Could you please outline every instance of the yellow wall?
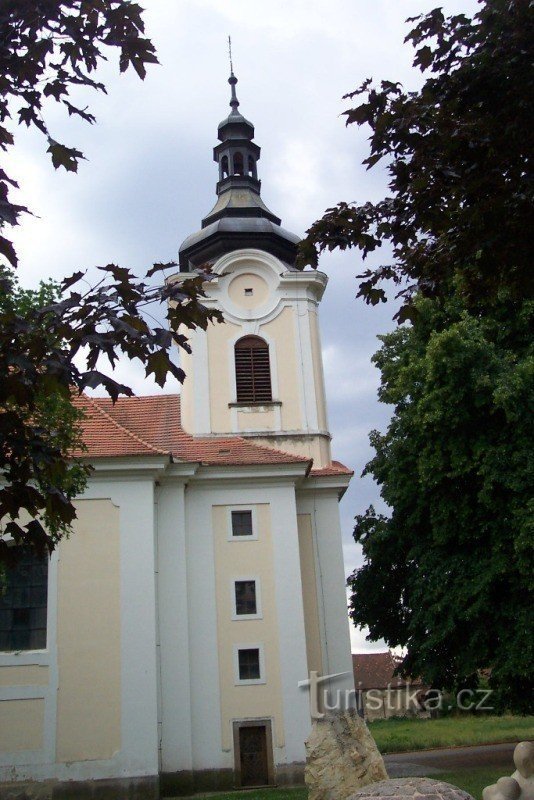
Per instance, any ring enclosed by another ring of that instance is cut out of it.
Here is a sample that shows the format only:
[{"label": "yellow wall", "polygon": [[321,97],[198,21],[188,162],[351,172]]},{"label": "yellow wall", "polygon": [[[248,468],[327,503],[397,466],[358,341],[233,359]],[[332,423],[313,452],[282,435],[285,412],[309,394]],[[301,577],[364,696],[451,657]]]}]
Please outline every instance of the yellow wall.
[{"label": "yellow wall", "polygon": [[58,570],[58,658],[59,680],[57,719],[57,761],[69,761],[110,758],[120,747],[121,704],[120,699],[120,593],[119,512],[110,500],[89,500],[76,502],[78,516],[75,534],[60,544]]},{"label": "yellow wall", "polygon": [[325,436],[320,436],[301,434],[269,437],[268,434],[254,438],[254,443],[260,445],[280,450],[284,452],[303,456],[309,459],[313,459],[313,468],[320,468],[329,465],[331,462],[330,440]]},{"label": "yellow wall", "polygon": [[276,430],[277,427],[274,413],[271,407],[265,407],[264,411],[246,411],[238,409],[238,425],[239,431],[255,431]]},{"label": "yellow wall", "polygon": [[215,433],[230,432],[231,428],[230,410],[228,406],[229,402],[235,400],[234,392],[230,387],[230,355],[232,348],[230,341],[240,332],[240,327],[230,322],[223,324],[210,324],[207,329],[208,343],[209,376],[211,417],[211,430]]},{"label": "yellow wall", "polygon": [[44,712],[44,699],[39,698],[35,699],[25,699],[5,700],[0,703],[0,751],[7,752],[30,750],[38,750],[42,748],[43,744]]},{"label": "yellow wall", "polygon": [[41,686],[48,684],[49,676],[48,666],[33,665],[13,666],[4,666],[0,667],[0,686],[26,686],[30,685]]},{"label": "yellow wall", "polygon": [[283,430],[301,430],[303,423],[301,412],[299,392],[299,382],[297,378],[296,344],[295,339],[296,322],[294,310],[286,306],[277,317],[260,328],[260,336],[267,334],[276,344],[276,352],[278,387],[278,397],[274,398],[282,401],[281,413]]},{"label": "yellow wall", "polygon": [[313,536],[311,514],[298,514],[297,517],[300,559],[304,615],[308,672],[315,671],[322,675],[323,669],[320,629],[318,607],[317,590]]},{"label": "yellow wall", "polygon": [[[279,654],[278,625],[275,601],[275,589],[270,514],[269,506],[265,504],[255,506],[259,536],[255,541],[228,540],[228,506],[213,506],[213,523],[215,562],[222,735],[222,749],[230,750],[232,746],[232,720],[247,718],[273,718],[276,747],[284,746],[284,736]],[[263,643],[264,649],[266,684],[235,685],[233,650],[233,644]],[[258,577],[260,581],[263,619],[254,620],[232,620],[232,579],[247,577]]]},{"label": "yellow wall", "polygon": [[[228,294],[232,302],[241,308],[253,310],[266,302],[269,296],[269,288],[265,280],[259,276],[251,273],[247,273],[238,275],[232,279],[228,289]],[[245,289],[252,289],[252,295],[245,295]]]}]

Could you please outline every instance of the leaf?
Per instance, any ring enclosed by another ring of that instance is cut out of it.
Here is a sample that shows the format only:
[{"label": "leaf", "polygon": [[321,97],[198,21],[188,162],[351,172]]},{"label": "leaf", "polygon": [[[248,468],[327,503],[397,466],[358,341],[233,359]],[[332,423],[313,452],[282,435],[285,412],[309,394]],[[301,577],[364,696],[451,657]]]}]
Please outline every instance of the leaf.
[{"label": "leaf", "polygon": [[403,305],[394,317],[399,324],[409,321],[413,323],[416,319],[418,315],[417,310],[415,306],[408,303]]},{"label": "leaf", "polygon": [[64,279],[61,283],[61,291],[64,292],[68,289],[73,285],[83,278],[86,273],[83,271],[79,271],[74,273],[70,276]]},{"label": "leaf", "polygon": [[429,67],[432,63],[434,58],[433,52],[429,46],[424,46],[417,51],[414,61],[414,66],[419,66],[421,69],[423,71]]},{"label": "leaf", "polygon": [[170,371],[171,365],[168,354],[161,350],[149,355],[146,360],[146,366],[145,373],[147,377],[151,374],[153,374],[156,381],[162,388],[165,384],[168,372]]},{"label": "leaf", "polygon": [[4,255],[5,257],[13,267],[16,267],[18,263],[18,258],[12,242],[0,235],[0,254]]},{"label": "leaf", "polygon": [[77,172],[78,166],[78,159],[84,159],[83,153],[75,148],[69,148],[49,138],[49,145],[47,152],[51,153],[53,166],[57,169],[62,166],[68,171]]},{"label": "leaf", "polygon": [[174,269],[179,265],[175,262],[168,262],[166,263],[155,263],[152,268],[149,269],[146,274],[146,277],[149,278],[158,272],[163,271],[169,269]]}]

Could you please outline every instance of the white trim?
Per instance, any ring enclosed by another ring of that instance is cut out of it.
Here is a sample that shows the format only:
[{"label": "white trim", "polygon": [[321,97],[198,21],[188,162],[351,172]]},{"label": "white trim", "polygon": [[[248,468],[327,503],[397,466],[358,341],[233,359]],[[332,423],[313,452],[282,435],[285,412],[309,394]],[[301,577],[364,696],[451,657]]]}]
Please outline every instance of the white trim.
[{"label": "white trim", "polygon": [[[242,643],[233,645],[234,679],[235,686],[254,685],[266,684],[266,673],[265,664],[264,645],[261,643]],[[260,678],[256,679],[240,679],[239,674],[239,659],[238,655],[240,650],[253,650],[257,649],[259,653],[259,660]]]},{"label": "white trim", "polygon": [[[318,417],[318,405],[319,399],[316,395],[315,376],[311,340],[309,309],[306,309],[306,313],[295,313],[295,333],[297,349],[297,358],[300,353],[301,362],[297,364],[297,373],[300,380],[298,380],[301,400],[302,428],[306,431],[317,430],[319,426]],[[318,353],[318,358],[322,358],[322,354]]]},{"label": "white trim", "polygon": [[[238,621],[263,619],[261,585],[260,579],[258,575],[247,575],[234,577],[230,580],[230,585],[232,608],[232,621]],[[253,614],[238,614],[237,610],[235,586],[237,582],[242,582],[245,581],[252,581],[255,585],[255,592],[256,612]]]},{"label": "white trim", "polygon": [[160,471],[164,470],[170,462],[170,455],[156,454],[149,456],[144,454],[135,456],[105,457],[86,457],[79,459],[83,463],[89,463],[94,470],[91,476],[91,482],[108,476],[96,474],[94,473],[110,473],[115,481],[122,476],[117,473],[121,473],[130,481],[155,476]]},{"label": "white trim", "polygon": [[187,570],[185,506],[185,480],[163,481],[156,491],[158,510],[157,519],[158,613],[160,652],[160,692],[162,701],[160,709],[161,731],[161,764],[163,772],[172,772],[192,769],[193,759],[192,751],[191,692],[188,605],[189,580]]},{"label": "white trim", "polygon": [[194,355],[193,374],[193,406],[194,431],[198,436],[211,431],[209,362],[208,357],[208,332],[197,328],[194,333],[192,347]]},{"label": "white trim", "polygon": [[[12,651],[0,651],[0,667],[21,666],[49,666],[50,662],[50,652],[47,648],[46,650],[34,650]],[[48,627],[47,629],[47,640],[48,638]]]},{"label": "white trim", "polygon": [[303,599],[301,588],[301,575],[295,491],[292,487],[280,487],[271,501],[271,516],[275,596],[278,626],[281,691],[283,701],[286,754],[288,763],[306,760],[304,743],[310,732],[310,716],[308,696],[298,688],[301,675],[308,675]]},{"label": "white trim", "polygon": [[345,572],[343,558],[337,494],[330,491],[323,491],[319,493],[306,491],[297,493],[297,514],[309,514],[311,519],[318,605],[324,674],[345,673],[336,682],[336,687],[343,691],[351,691],[355,688],[352,668],[349,625],[345,587]]},{"label": "white trim", "polygon": [[[256,510],[254,506],[250,505],[236,505],[227,507],[227,540],[233,542],[238,542],[257,541],[259,537],[259,529],[257,519]],[[252,521],[252,535],[233,535],[232,514],[233,511],[238,511],[242,512],[247,511],[251,511]]]},{"label": "white trim", "polygon": [[338,500],[342,498],[353,476],[353,473],[341,473],[343,474],[315,476],[311,473],[307,478],[305,483],[300,490],[313,492],[320,491],[328,492],[328,490],[336,493]]},{"label": "white trim", "polygon": [[48,685],[11,685],[0,687],[0,702],[10,700],[37,699],[46,699],[48,691]]}]

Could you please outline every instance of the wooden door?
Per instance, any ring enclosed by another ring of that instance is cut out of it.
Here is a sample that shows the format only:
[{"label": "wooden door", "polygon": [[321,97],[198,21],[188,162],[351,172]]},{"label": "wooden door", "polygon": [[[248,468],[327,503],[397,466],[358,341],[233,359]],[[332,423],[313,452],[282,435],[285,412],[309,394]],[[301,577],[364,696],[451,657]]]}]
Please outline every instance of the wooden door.
[{"label": "wooden door", "polygon": [[258,786],[267,785],[269,781],[267,738],[266,725],[248,725],[239,728],[240,773],[242,786]]}]

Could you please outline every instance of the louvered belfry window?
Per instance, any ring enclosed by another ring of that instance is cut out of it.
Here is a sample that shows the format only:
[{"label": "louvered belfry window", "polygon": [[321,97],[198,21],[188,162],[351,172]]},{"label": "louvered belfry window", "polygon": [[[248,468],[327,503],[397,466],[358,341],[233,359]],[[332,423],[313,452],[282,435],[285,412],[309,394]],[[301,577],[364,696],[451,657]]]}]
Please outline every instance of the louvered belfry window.
[{"label": "louvered belfry window", "polygon": [[272,400],[271,377],[270,372],[269,349],[267,343],[258,336],[246,336],[238,341],[235,345],[235,359],[237,403],[248,403],[267,402]]}]

